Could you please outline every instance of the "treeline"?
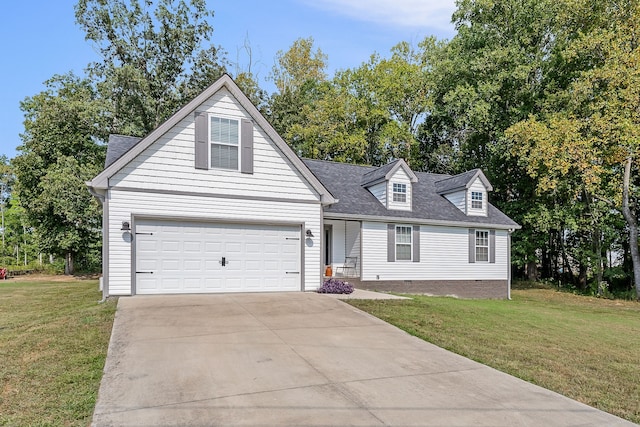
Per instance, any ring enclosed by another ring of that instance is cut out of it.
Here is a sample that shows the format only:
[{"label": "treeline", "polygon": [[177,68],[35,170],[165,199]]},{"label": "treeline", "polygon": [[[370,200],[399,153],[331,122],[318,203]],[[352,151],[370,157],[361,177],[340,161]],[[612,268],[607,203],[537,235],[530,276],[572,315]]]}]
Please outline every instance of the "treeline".
[{"label": "treeline", "polygon": [[327,74],[329,59],[311,38],[299,38],[289,49],[278,52],[270,77],[277,89],[272,95],[263,90],[251,70],[251,46],[245,45],[249,65],[231,64],[223,48],[212,44],[212,13],[203,0],[161,1],[142,6],[137,0],[80,0],[75,9],[77,22],[101,54],[102,61],[88,65],[85,76],[53,76],[45,91],[22,102],[26,125],[18,155],[11,163],[17,180],[14,192],[42,251],[65,256],[69,272],[75,260],[99,251],[100,209],[82,184],[103,167],[105,142],[110,132],[143,137],[225,72],[229,73],[300,156],[378,166],[403,157],[413,169],[452,174],[480,166],[493,184],[492,202],[524,227],[513,235],[513,270],[518,277],[549,280],[587,292],[631,293],[640,289],[640,258],[637,233],[638,161],[640,122],[640,52],[639,47],[640,1],[548,0],[460,0],[452,18],[457,33],[450,41],[428,37],[415,45],[401,41],[387,54],[375,53],[358,67]]}]

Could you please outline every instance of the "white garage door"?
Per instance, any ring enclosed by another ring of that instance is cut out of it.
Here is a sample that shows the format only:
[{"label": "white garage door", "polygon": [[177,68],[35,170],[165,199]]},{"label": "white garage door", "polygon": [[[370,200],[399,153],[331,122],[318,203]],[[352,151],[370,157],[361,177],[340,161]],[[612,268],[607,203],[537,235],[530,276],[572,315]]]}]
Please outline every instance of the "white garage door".
[{"label": "white garage door", "polygon": [[301,291],[301,228],[297,226],[183,222],[140,219],[136,221],[135,240],[136,262],[136,293],[143,294],[209,293],[231,292]]}]

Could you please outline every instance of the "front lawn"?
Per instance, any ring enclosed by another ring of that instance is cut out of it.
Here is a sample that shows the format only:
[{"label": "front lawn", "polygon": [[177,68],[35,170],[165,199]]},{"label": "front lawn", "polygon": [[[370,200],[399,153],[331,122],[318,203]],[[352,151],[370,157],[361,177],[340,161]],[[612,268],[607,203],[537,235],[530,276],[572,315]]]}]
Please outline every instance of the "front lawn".
[{"label": "front lawn", "polygon": [[12,280],[0,281],[0,425],[16,426],[23,425],[85,426],[90,423],[103,370],[116,304],[113,300],[99,305],[100,295],[97,280],[66,279],[65,281],[51,281],[33,282]]},{"label": "front lawn", "polygon": [[347,302],[429,342],[592,406],[634,422],[640,423],[640,304],[636,302],[606,300],[558,292],[550,289],[513,290],[513,301],[487,300],[461,300],[450,298],[415,296],[413,300],[348,300]]}]

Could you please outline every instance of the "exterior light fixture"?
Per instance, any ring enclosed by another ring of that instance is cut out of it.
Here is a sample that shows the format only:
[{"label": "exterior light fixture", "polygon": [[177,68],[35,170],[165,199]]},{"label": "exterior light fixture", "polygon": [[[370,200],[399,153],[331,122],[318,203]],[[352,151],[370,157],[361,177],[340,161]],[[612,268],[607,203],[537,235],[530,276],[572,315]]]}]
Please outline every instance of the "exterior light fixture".
[{"label": "exterior light fixture", "polygon": [[309,229],[307,229],[306,232],[306,237],[309,238],[313,238],[314,236],[311,230]]},{"label": "exterior light fixture", "polygon": [[131,231],[130,224],[129,222],[125,221],[123,221],[122,224],[121,231]]}]

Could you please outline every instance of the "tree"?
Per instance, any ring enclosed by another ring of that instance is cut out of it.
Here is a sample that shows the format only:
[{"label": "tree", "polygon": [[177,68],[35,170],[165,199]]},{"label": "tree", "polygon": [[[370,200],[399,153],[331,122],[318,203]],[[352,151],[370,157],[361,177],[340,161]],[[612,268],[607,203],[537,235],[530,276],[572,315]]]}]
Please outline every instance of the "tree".
[{"label": "tree", "polygon": [[25,117],[22,145],[18,147],[19,154],[12,161],[17,179],[15,190],[21,205],[25,210],[30,224],[36,228],[43,250],[66,258],[65,272],[72,275],[75,257],[99,239],[101,217],[98,205],[86,189],[85,183],[103,168],[105,152],[103,142],[108,137],[110,117],[107,103],[99,97],[95,87],[86,79],[67,74],[62,76],[57,76],[46,82],[47,89],[39,94],[25,99],[21,104]]},{"label": "tree", "polygon": [[288,92],[298,92],[307,81],[320,82],[325,81],[327,77],[326,72],[328,56],[318,48],[314,51],[314,41],[312,37],[296,39],[288,51],[278,51],[276,54],[276,63],[272,69],[271,78],[274,82],[280,94]]},{"label": "tree", "polygon": [[203,47],[204,43],[210,40],[213,30],[210,21],[214,13],[207,9],[204,0],[158,0],[154,6],[151,1],[127,0],[80,0],[75,8],[76,20],[86,34],[86,39],[94,42],[103,58],[102,62],[92,64],[89,70],[92,77],[100,82],[99,87],[104,97],[112,102],[113,119],[112,128],[118,132],[131,135],[146,135],[208,86],[226,71],[226,60],[221,48],[214,46]]},{"label": "tree", "polygon": [[640,252],[638,248],[637,200],[638,196],[638,159],[640,155],[640,46],[637,41],[640,36],[640,5],[635,1],[603,5],[596,5],[588,1],[571,2],[573,12],[566,17],[567,21],[585,23],[577,38],[568,43],[563,53],[567,61],[566,67],[576,70],[572,83],[545,106],[545,111],[537,117],[532,117],[513,126],[507,134],[519,145],[511,151],[526,168],[529,175],[538,179],[538,192],[552,191],[569,176],[575,177],[579,184],[575,189],[589,194],[621,213],[626,222],[636,293],[640,298]]},{"label": "tree", "polygon": [[297,152],[302,155],[299,149],[299,142],[290,140],[286,135],[293,125],[304,125],[305,120],[301,112],[305,106],[310,106],[314,104],[318,96],[317,87],[326,81],[327,56],[318,48],[314,52],[313,39],[310,37],[306,39],[298,38],[286,52],[280,51],[276,54],[276,62],[269,77],[275,84],[278,91],[270,97],[266,110],[267,116],[277,132],[284,137]]},{"label": "tree", "polygon": [[12,168],[6,155],[0,155],[0,216],[2,235],[2,255],[4,255],[5,247],[5,236],[6,232],[5,219],[5,212],[10,199],[15,180],[15,176]]}]

